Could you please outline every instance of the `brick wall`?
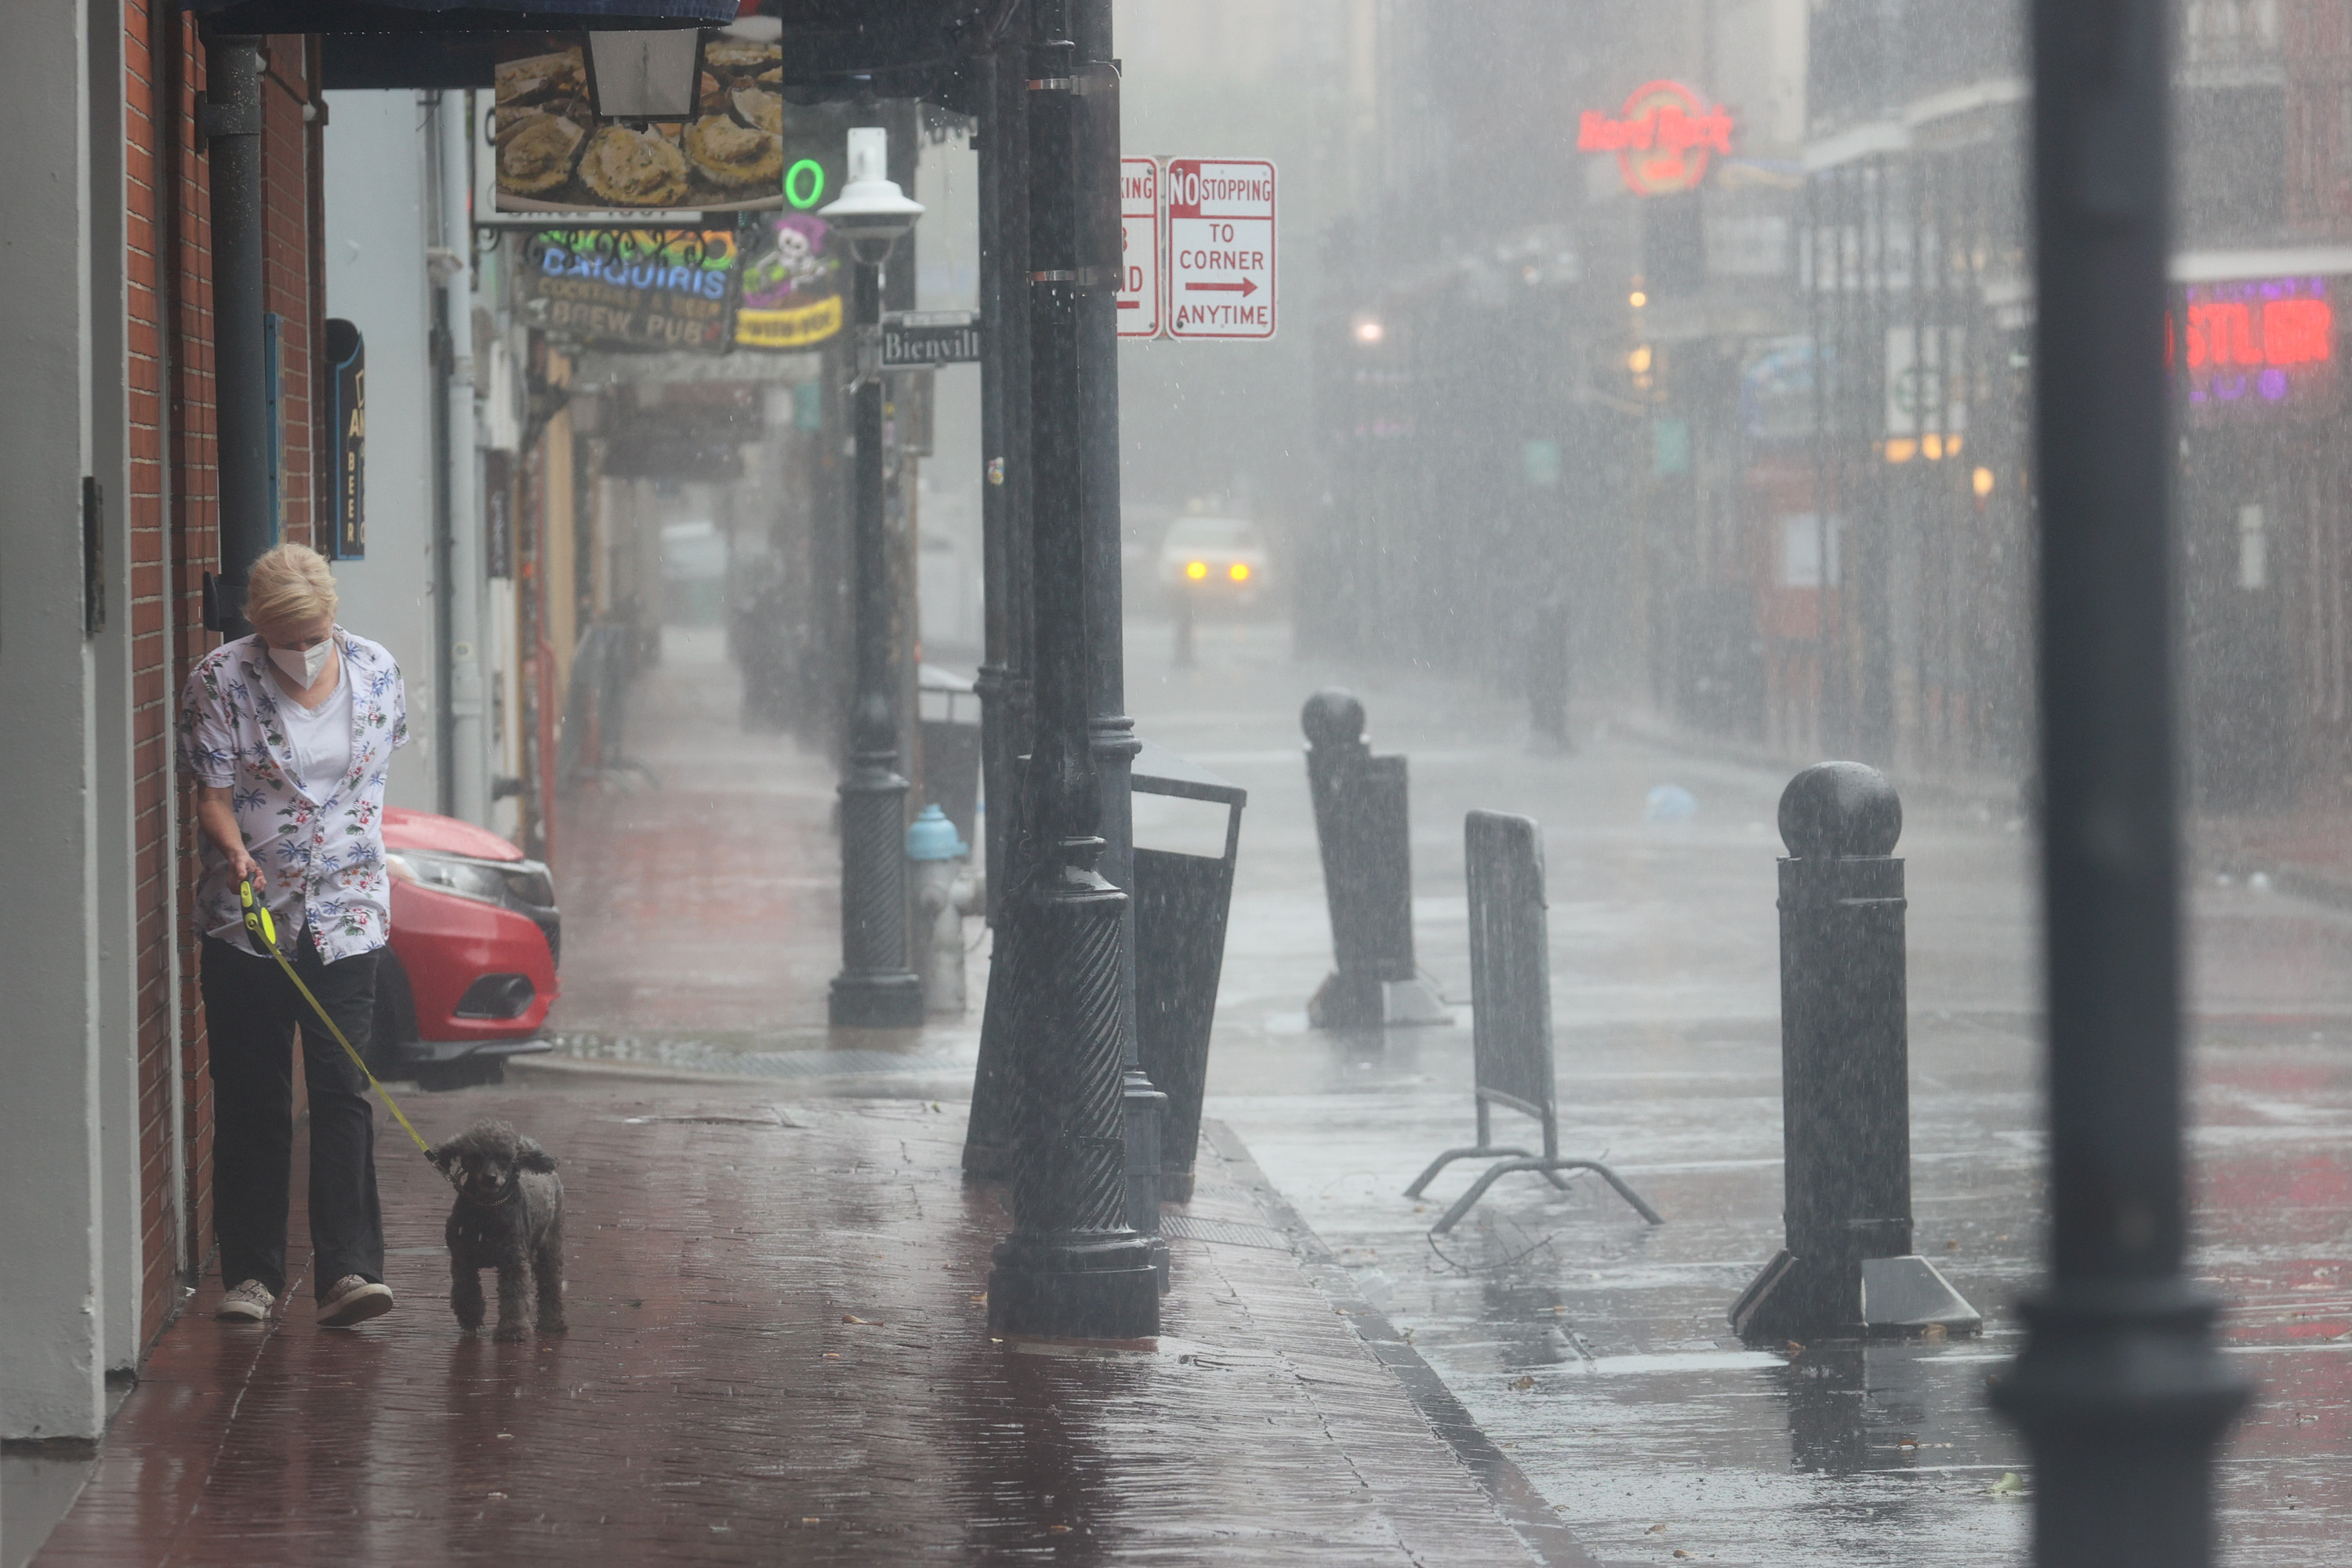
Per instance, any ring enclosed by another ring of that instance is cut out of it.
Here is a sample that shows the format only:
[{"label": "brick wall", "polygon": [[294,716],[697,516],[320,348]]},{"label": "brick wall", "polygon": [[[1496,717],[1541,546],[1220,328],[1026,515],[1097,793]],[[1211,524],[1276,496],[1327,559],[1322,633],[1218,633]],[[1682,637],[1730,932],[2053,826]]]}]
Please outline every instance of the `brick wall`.
[{"label": "brick wall", "polygon": [[[171,717],[187,668],[214,641],[199,626],[201,574],[216,541],[213,506],[207,194],[193,132],[194,96],[202,85],[202,55],[194,46],[194,26],[163,0],[126,0],[124,9],[130,386],[134,726],[140,877],[138,1065],[142,1122],[142,1338],[152,1339],[176,1301],[178,1236],[209,1233],[209,1105],[202,1010],[195,998],[193,949],[165,873],[176,825],[183,886],[194,867],[189,802],[174,785]],[[181,1074],[190,1184],[187,1214],[174,1217],[171,1073]],[[175,948],[183,979],[176,996],[170,986]],[[181,1049],[173,1060],[173,1011],[177,1008]]]},{"label": "brick wall", "polygon": [[[193,131],[205,66],[194,23],[167,0],[124,0],[128,195],[125,265],[130,294],[131,516],[140,901],[138,1052],[141,1117],[143,1334],[151,1342],[174,1308],[184,1258],[173,1244],[184,1233],[199,1259],[211,1254],[211,1083],[189,894],[198,872],[191,795],[178,781],[172,731],[178,694],[194,665],[219,641],[201,626],[202,579],[218,564],[208,165]],[[284,537],[310,542],[315,479],[311,353],[323,316],[317,123],[303,116],[317,78],[315,39],[273,37],[265,88],[264,159],[267,308],[283,317]],[[172,1072],[180,1074],[187,1196],[185,1215],[173,1215]],[[176,829],[178,898],[166,879]],[[170,981],[175,954],[180,976],[176,995]],[[171,1049],[175,1008],[180,1050]]]}]

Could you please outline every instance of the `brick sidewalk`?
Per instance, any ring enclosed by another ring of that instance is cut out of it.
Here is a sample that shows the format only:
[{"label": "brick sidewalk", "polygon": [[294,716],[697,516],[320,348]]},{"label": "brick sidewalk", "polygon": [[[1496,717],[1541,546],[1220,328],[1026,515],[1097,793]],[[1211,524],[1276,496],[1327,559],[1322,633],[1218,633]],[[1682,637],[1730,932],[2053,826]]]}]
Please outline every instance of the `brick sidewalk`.
[{"label": "brick sidewalk", "polygon": [[567,796],[554,870],[565,922],[562,997],[550,1019],[552,1030],[604,1036],[683,1034],[751,1041],[794,1036],[823,1044],[828,981],[839,963],[838,865],[832,825],[836,780],[832,761],[782,735],[746,732],[737,721],[740,683],[714,633],[668,628],[664,658],[642,675],[629,697],[628,752],[652,770],[651,781],[625,774]]},{"label": "brick sidewalk", "polygon": [[511,1346],[460,1336],[448,1312],[439,1230],[447,1195],[429,1168],[387,1138],[382,1161],[397,1312],[352,1333],[317,1330],[299,1279],[293,1314],[265,1331],[213,1322],[214,1280],[163,1341],[106,1441],[94,1478],[37,1562],[44,1565],[775,1563],[1035,1558],[1057,1562],[1588,1563],[1405,1346],[1327,1268],[1329,1295],[1274,1227],[1289,1218],[1235,1143],[1204,1142],[1192,1226],[1224,1240],[1173,1239],[1175,1286],[1157,1353],[1009,1347],[985,1332],[987,1252],[1007,1226],[995,1197],[960,1184],[961,1110],[904,1100],[776,1104],[703,1088],[632,1085],[568,1089],[506,1086],[421,1103],[428,1136],[479,1113],[509,1116],[560,1154],[570,1193],[569,1336]]}]

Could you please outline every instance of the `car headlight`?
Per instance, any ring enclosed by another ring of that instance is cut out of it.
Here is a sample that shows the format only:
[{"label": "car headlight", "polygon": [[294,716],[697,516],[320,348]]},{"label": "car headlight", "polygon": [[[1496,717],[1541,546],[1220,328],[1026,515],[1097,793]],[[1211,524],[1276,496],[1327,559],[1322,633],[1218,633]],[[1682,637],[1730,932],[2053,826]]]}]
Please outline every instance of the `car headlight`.
[{"label": "car headlight", "polygon": [[534,861],[499,862],[439,853],[405,849],[386,854],[387,869],[394,876],[419,886],[491,904],[542,910],[554,905],[551,880],[545,867]]}]

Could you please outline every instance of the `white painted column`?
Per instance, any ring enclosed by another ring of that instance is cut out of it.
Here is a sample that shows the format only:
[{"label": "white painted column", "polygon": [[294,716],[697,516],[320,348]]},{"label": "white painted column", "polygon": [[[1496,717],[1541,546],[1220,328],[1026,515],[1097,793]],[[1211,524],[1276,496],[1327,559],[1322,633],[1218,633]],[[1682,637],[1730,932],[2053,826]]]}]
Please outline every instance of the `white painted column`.
[{"label": "white painted column", "polygon": [[101,1429],[105,1368],[96,889],[95,658],[83,625],[82,488],[96,458],[91,439],[90,59],[84,6],[48,5],[8,7],[0,66],[0,206],[9,223],[0,245],[0,341],[6,352],[0,381],[0,742],[9,761],[9,896],[0,901],[0,1258],[5,1258],[5,1332],[0,1332],[0,1438],[96,1437]]},{"label": "white painted column", "polygon": [[443,91],[436,111],[436,150],[440,161],[440,245],[461,264],[442,266],[449,340],[449,374],[442,390],[447,404],[450,560],[443,588],[450,596],[451,645],[445,663],[450,677],[452,815],[487,827],[489,821],[489,756],[483,584],[486,579],[474,374],[472,246],[468,198],[473,184],[470,161],[468,93]]},{"label": "white painted column", "polygon": [[442,395],[429,345],[432,314],[426,252],[437,231],[438,210],[428,210],[426,164],[436,145],[420,122],[419,94],[404,90],[333,91],[324,140],[327,305],[329,315],[352,321],[362,332],[367,355],[366,555],[335,565],[345,626],[386,646],[401,667],[408,698],[412,742],[390,771],[388,805],[438,811],[440,666],[437,634],[433,425],[434,400]]},{"label": "white painted column", "polygon": [[[143,906],[139,889],[131,592],[126,259],[126,130],[122,95],[123,29],[100,25],[89,40],[90,368],[91,472],[101,486],[106,623],[92,641],[95,832],[91,844],[96,900],[103,1238],[105,1367],[110,1371],[134,1370],[142,1347],[140,1320],[145,1273],[139,1055],[138,921]],[[160,897],[175,891],[176,864],[167,858],[158,877]],[[167,1009],[176,1044],[178,1010],[175,997]]]}]

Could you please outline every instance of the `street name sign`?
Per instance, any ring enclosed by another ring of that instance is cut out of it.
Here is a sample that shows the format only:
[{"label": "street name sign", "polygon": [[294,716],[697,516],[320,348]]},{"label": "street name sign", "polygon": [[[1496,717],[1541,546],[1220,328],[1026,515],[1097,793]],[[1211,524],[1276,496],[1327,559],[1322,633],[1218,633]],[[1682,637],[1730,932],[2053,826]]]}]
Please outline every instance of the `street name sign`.
[{"label": "street name sign", "polygon": [[1164,184],[1167,239],[1167,335],[1177,340],[1266,340],[1276,333],[1276,169],[1270,160],[1180,158],[1168,161]]},{"label": "street name sign", "polygon": [[974,312],[893,312],[885,315],[881,326],[882,345],[881,367],[885,369],[922,369],[954,363],[975,363],[981,359],[981,320]]},{"label": "street name sign", "polygon": [[1161,335],[1163,310],[1162,270],[1160,254],[1162,180],[1157,161],[1148,157],[1122,157],[1120,164],[1120,188],[1123,244],[1122,269],[1117,299],[1118,335],[1122,338],[1154,338]]}]

